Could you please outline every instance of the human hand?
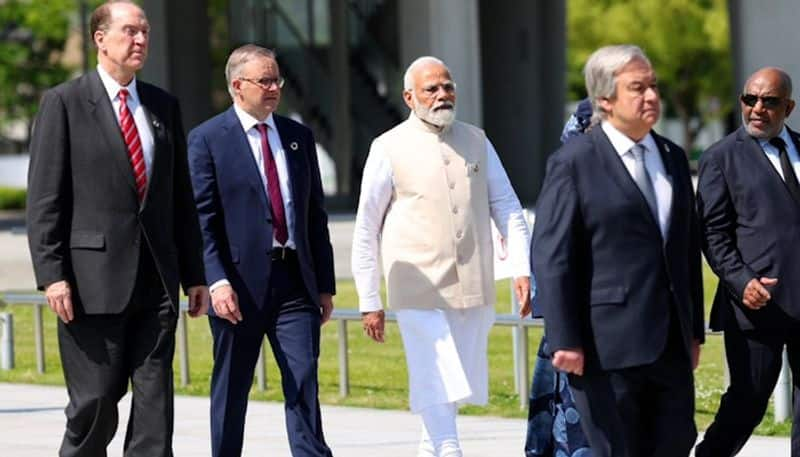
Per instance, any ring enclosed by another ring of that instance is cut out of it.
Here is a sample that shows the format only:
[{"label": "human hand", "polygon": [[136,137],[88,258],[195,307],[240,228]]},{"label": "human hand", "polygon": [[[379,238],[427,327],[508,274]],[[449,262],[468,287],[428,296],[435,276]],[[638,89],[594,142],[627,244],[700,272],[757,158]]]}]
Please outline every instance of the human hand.
[{"label": "human hand", "polygon": [[522,277],[514,278],[514,290],[517,300],[520,305],[519,316],[523,318],[530,314],[532,310],[531,307],[531,286],[530,277],[526,276]]},{"label": "human hand", "polygon": [[188,306],[188,314],[194,318],[206,314],[208,310],[210,298],[207,286],[199,285],[190,287],[187,292]]},{"label": "human hand", "polygon": [[692,343],[691,353],[692,369],[696,370],[699,364],[701,349],[701,345],[699,340],[694,339]]},{"label": "human hand", "polygon": [[65,324],[71,322],[74,317],[73,305],[71,298],[71,288],[69,284],[66,280],[61,280],[47,286],[45,290],[45,296],[49,306],[59,317]]},{"label": "human hand", "polygon": [[376,342],[383,343],[384,341],[385,315],[383,310],[368,312],[362,313],[362,325],[366,334]]},{"label": "human hand", "polygon": [[235,292],[230,285],[223,285],[214,289],[211,295],[212,306],[217,316],[227,320],[234,325],[243,320],[243,318],[238,303],[238,298]]},{"label": "human hand", "polygon": [[324,324],[330,320],[331,315],[334,308],[333,297],[330,293],[321,293],[319,297],[321,305],[321,324]]},{"label": "human hand", "polygon": [[744,289],[742,301],[744,305],[753,310],[757,310],[766,305],[771,298],[771,295],[766,287],[770,287],[775,286],[779,281],[775,278],[762,277],[758,279],[754,278],[749,281]]},{"label": "human hand", "polygon": [[584,353],[582,348],[577,348],[573,349],[569,349],[557,350],[553,355],[552,364],[557,370],[575,374],[579,376],[583,375],[584,367]]}]

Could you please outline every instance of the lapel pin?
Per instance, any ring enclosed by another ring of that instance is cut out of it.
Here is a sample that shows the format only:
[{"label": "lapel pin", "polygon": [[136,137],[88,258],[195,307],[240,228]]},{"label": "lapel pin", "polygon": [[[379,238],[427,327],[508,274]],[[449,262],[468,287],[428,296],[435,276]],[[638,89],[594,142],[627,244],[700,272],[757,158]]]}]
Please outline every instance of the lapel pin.
[{"label": "lapel pin", "polygon": [[154,119],[153,118],[152,123],[153,127],[158,128],[160,128],[160,124],[158,120]]},{"label": "lapel pin", "polygon": [[294,151],[297,151],[299,146],[298,147],[298,143],[293,141],[293,142],[290,143],[290,149]]}]

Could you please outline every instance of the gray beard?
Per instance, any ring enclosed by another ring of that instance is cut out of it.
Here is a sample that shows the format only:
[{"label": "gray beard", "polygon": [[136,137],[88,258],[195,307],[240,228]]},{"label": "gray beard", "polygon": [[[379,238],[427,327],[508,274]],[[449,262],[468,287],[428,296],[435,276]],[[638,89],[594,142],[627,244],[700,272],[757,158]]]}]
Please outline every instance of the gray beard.
[{"label": "gray beard", "polygon": [[452,109],[441,109],[435,110],[424,107],[418,104],[414,110],[415,115],[422,120],[437,127],[442,128],[450,126],[455,121],[456,115],[455,105]]}]

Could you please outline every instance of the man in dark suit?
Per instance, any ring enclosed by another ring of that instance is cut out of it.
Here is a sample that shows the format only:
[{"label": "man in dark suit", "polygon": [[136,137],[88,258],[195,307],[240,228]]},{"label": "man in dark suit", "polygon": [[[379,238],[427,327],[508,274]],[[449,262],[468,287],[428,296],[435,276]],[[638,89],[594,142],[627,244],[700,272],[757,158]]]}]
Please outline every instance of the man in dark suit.
[{"label": "man in dark suit", "polygon": [[798,384],[800,380],[800,263],[797,256],[800,251],[800,186],[796,177],[800,170],[800,136],[783,124],[796,104],[791,98],[792,82],[788,74],[777,68],[768,67],[755,72],[747,81],[740,99],[743,126],[711,147],[701,156],[698,187],[698,206],[705,237],[704,252],[711,267],[720,279],[711,314],[711,326],[716,330],[724,330],[726,356],[730,373],[730,386],[722,397],[717,415],[696,450],[697,457],[732,456],[739,452],[763,417],[780,371],[784,344],[792,368],[795,402],[792,435],[792,456],[800,456],[800,433]]},{"label": "man in dark suit", "polygon": [[178,313],[178,282],[187,292],[191,314],[203,313],[208,299],[202,264],[202,241],[192,195],[178,101],[157,87],[136,80],[135,73],[143,66],[147,53],[149,26],[143,11],[133,3],[120,1],[102,4],[91,16],[91,33],[98,52],[98,69],[52,89],[44,95],[32,134],[27,207],[27,229],[37,285],[59,317],[58,334],[61,359],[71,402],[66,409],[67,423],[60,456],[104,456],[118,424],[117,404],[132,382],[133,398],[125,441],[125,456],[172,456],[174,331]]},{"label": "man in dark suit", "polygon": [[554,366],[569,373],[569,381],[593,455],[637,457],[653,456],[676,457],[688,455],[695,440],[693,372],[704,335],[699,233],[687,158],[677,145],[651,131],[661,112],[655,74],[647,58],[638,47],[627,45],[601,48],[590,57],[585,69],[587,91],[593,105],[596,124],[589,133],[570,140],[551,156],[537,209],[531,257],[538,290],[536,301],[542,308]]},{"label": "man in dark suit", "polygon": [[332,253],[314,139],[309,128],[273,113],[279,104],[283,80],[273,51],[247,44],[231,52],[225,71],[234,106],[193,129],[189,135],[190,167],[205,246],[206,277],[211,290],[210,324],[214,340],[214,367],[211,384],[211,433],[213,457],[228,457],[241,455],[247,399],[263,338],[266,333],[280,370],[286,410],[286,425],[293,456],[332,456],[323,436],[318,397],[317,368],[321,324],[328,320],[332,311],[335,282]]}]

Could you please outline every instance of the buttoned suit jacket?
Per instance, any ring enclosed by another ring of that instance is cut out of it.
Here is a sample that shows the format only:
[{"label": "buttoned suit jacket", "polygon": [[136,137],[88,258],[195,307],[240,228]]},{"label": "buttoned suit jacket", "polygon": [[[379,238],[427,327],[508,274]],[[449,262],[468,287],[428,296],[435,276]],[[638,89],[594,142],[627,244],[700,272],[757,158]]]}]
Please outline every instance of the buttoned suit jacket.
[{"label": "buttoned suit jacket", "polygon": [[137,80],[137,92],[153,134],[154,146],[152,167],[144,202],[139,204],[133,172],[117,118],[99,75],[96,70],[46,91],[32,131],[27,202],[27,228],[37,286],[41,290],[58,280],[67,280],[72,287],[72,299],[77,313],[97,314],[120,313],[128,306],[136,283],[141,245],[145,243],[152,255],[160,278],[172,303],[177,309],[179,281],[185,288],[203,284],[202,243],[188,171],[185,139],[177,99],[151,84]]},{"label": "buttoned suit jacket", "polygon": [[[757,140],[742,127],[710,147],[699,159],[698,207],[704,234],[704,251],[709,264],[720,279],[711,312],[711,327],[718,330],[723,330],[727,319],[734,318],[742,329],[769,328],[780,324],[786,315],[800,320],[800,263],[797,256],[800,251],[800,203],[793,199],[780,175],[765,154]],[[777,285],[770,288],[771,305],[757,311],[746,308],[742,302],[744,288],[751,279],[761,277],[779,278]],[[800,137],[796,131],[788,130],[796,148],[800,151]]]},{"label": "buttoned suit jacket", "polygon": [[672,187],[672,204],[668,231],[664,237],[641,192],[601,127],[597,126],[586,134],[571,139],[549,158],[546,175],[537,205],[531,256],[537,287],[537,302],[544,314],[547,338],[552,352],[569,348],[584,348],[587,369],[613,370],[652,363],[662,354],[667,342],[671,315],[678,320],[684,349],[688,358],[693,338],[703,341],[704,333],[699,233],[694,197],[687,160],[683,151],[672,142],[652,132]]},{"label": "buttoned suit jacket", "polygon": [[[270,284],[271,257],[269,253],[273,247],[273,226],[269,199],[261,177],[263,173],[257,165],[245,133],[233,107],[201,124],[191,131],[188,138],[191,173],[204,241],[204,257],[208,285],[227,278],[238,295],[241,308],[264,307]],[[285,117],[273,114],[278,133],[285,151],[295,217],[293,235],[302,278],[310,298],[319,307],[319,293],[335,293],[333,259],[315,144],[311,131],[306,127]]]}]

